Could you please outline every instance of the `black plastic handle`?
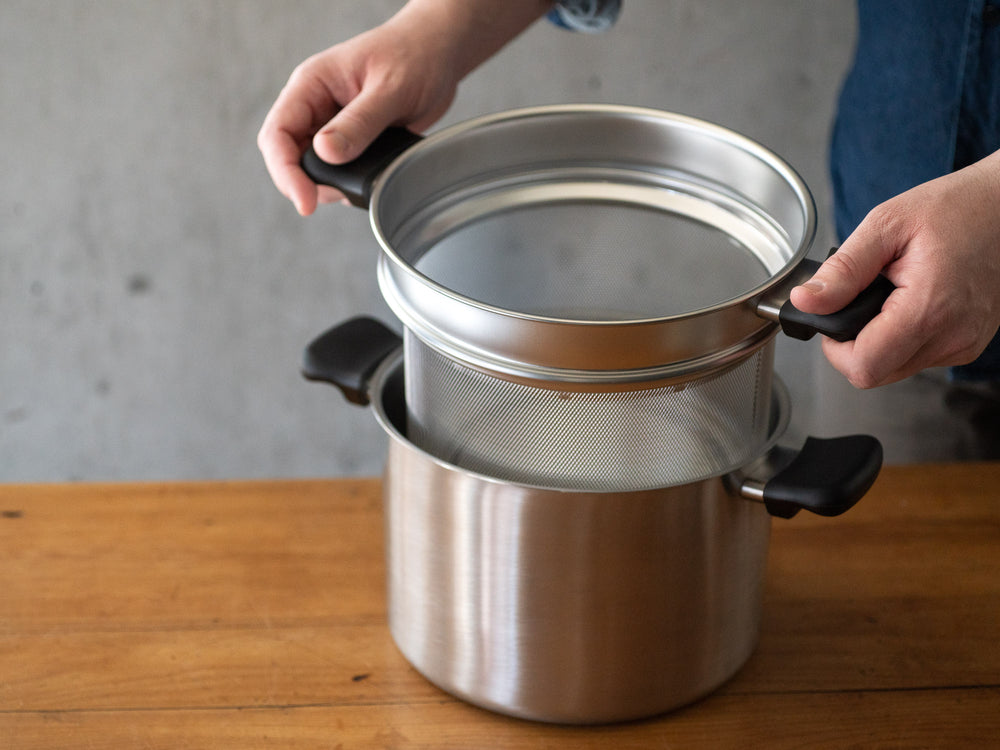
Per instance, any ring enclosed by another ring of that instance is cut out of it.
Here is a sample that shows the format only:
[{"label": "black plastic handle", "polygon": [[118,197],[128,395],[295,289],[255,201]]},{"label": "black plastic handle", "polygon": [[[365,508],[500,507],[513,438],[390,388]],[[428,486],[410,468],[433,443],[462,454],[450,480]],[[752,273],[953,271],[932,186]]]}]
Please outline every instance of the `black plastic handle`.
[{"label": "black plastic handle", "polygon": [[835,516],[843,513],[855,505],[873,484],[881,468],[883,456],[882,444],[874,437],[867,435],[853,435],[828,439],[808,437],[803,447],[789,464],[766,482],[763,488],[763,499],[769,514],[789,519],[802,509],[824,516]]},{"label": "black plastic handle", "polygon": [[330,383],[338,387],[348,401],[363,406],[369,403],[368,384],[377,367],[391,354],[402,345],[402,338],[378,320],[368,317],[360,316],[348,320],[330,329],[311,342],[304,352],[302,374],[306,379]]},{"label": "black plastic handle", "polygon": [[[812,314],[803,312],[793,306],[789,299],[781,305],[778,320],[784,333],[790,337],[802,340],[808,340],[818,333],[841,342],[855,339],[862,329],[876,316],[881,312],[883,304],[896,287],[885,277],[880,275],[851,302],[840,311],[825,315]],[[812,259],[804,259],[797,270],[808,277],[812,277],[822,264]]]},{"label": "black plastic handle", "polygon": [[332,164],[321,159],[311,145],[302,156],[301,165],[306,173],[315,183],[334,187],[341,191],[353,205],[362,208],[368,208],[373,186],[376,179],[395,158],[423,138],[419,135],[401,127],[390,127],[381,133],[364,152],[351,162],[339,165]]}]

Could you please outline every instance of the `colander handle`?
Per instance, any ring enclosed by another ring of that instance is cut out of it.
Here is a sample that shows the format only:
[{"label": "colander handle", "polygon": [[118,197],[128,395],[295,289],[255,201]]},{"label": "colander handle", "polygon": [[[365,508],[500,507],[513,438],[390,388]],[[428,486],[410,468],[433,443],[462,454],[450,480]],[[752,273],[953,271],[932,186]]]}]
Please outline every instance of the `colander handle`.
[{"label": "colander handle", "polygon": [[361,208],[368,208],[375,180],[394,159],[410,147],[424,138],[402,127],[390,127],[381,133],[364,152],[351,162],[335,165],[321,159],[311,145],[302,156],[301,165],[308,177],[318,184],[334,187],[341,191],[352,205]]},{"label": "colander handle", "polygon": [[[883,305],[896,286],[881,274],[851,302],[841,310],[827,315],[821,315],[802,312],[793,306],[789,297],[792,288],[810,278],[819,270],[821,263],[809,258],[802,260],[788,280],[758,303],[758,314],[780,323],[784,335],[801,340],[808,340],[818,333],[838,341],[852,341],[870,321],[881,312]],[[830,253],[836,252],[836,247]]]},{"label": "colander handle", "polygon": [[364,316],[357,316],[331,328],[312,341],[305,349],[301,373],[308,380],[331,383],[340,389],[349,402],[362,406],[369,404],[368,385],[378,366],[402,345],[402,338],[378,320]]},{"label": "colander handle", "polygon": [[851,435],[837,438],[824,439],[809,437],[799,451],[781,447],[773,449],[765,464],[781,467],[766,480],[739,478],[739,493],[745,497],[763,502],[771,515],[788,519],[803,509],[822,516],[835,516],[846,512],[862,498],[874,483],[881,469],[883,454],[882,444],[875,437],[868,435]]}]

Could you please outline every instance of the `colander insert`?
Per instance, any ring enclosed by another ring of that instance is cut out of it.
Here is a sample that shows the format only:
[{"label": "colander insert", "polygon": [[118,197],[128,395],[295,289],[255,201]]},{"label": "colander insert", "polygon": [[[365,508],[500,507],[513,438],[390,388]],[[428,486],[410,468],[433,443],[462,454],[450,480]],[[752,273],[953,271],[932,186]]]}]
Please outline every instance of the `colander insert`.
[{"label": "colander insert", "polygon": [[381,293],[405,326],[405,368],[410,440],[453,464],[505,480],[572,489],[629,491],[698,480],[733,469],[756,456],[767,438],[775,325],[749,310],[753,299],[785,275],[807,251],[814,229],[812,199],[795,173],[769,151],[729,131],[681,116],[623,107],[546,107],[484,118],[442,131],[416,144],[386,168],[371,191],[371,222],[383,249],[378,268]]}]

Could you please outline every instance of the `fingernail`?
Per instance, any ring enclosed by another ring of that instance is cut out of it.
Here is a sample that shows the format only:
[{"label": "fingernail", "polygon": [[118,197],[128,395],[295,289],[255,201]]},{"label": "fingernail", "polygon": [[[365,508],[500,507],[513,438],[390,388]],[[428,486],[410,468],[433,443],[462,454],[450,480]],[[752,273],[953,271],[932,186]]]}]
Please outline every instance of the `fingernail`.
[{"label": "fingernail", "polygon": [[819,293],[825,290],[826,286],[822,281],[814,279],[810,279],[799,286],[802,288],[813,294]]},{"label": "fingernail", "polygon": [[339,157],[349,157],[350,143],[339,131],[333,130],[329,131],[321,131],[320,134],[326,141],[330,149]]}]

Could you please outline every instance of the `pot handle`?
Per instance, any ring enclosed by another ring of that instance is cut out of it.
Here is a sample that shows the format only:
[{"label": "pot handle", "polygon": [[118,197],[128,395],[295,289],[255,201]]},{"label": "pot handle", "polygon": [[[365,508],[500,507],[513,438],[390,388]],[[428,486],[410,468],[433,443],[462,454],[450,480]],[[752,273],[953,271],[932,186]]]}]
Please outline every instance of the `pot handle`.
[{"label": "pot handle", "polygon": [[328,382],[338,387],[349,402],[363,406],[370,402],[368,391],[369,381],[379,365],[402,345],[402,338],[378,320],[364,316],[358,316],[333,327],[312,341],[305,349],[301,371],[304,378],[313,381]]},{"label": "pot handle", "polygon": [[[792,288],[810,278],[822,265],[817,261],[808,258],[801,261],[789,278],[759,301],[757,308],[758,315],[778,322],[786,335],[799,340],[810,340],[817,332],[840,342],[853,340],[868,323],[881,312],[883,305],[896,286],[881,274],[850,303],[838,312],[826,315],[804,313],[793,306],[789,297]],[[837,251],[834,247],[829,255]]]},{"label": "pot handle", "polygon": [[411,146],[424,138],[402,127],[390,127],[381,133],[364,152],[351,162],[335,165],[321,159],[310,144],[301,159],[301,165],[308,177],[318,184],[334,187],[341,191],[353,206],[367,209],[375,180],[394,159]]},{"label": "pot handle", "polygon": [[736,478],[739,493],[747,498],[763,502],[771,515],[789,519],[802,509],[824,516],[838,516],[855,505],[866,494],[876,479],[882,466],[883,450],[878,438],[868,435],[851,435],[837,438],[824,439],[808,437],[800,451],[779,447],[773,449],[763,462],[747,471],[773,472],[768,479],[747,478],[741,475]]}]

